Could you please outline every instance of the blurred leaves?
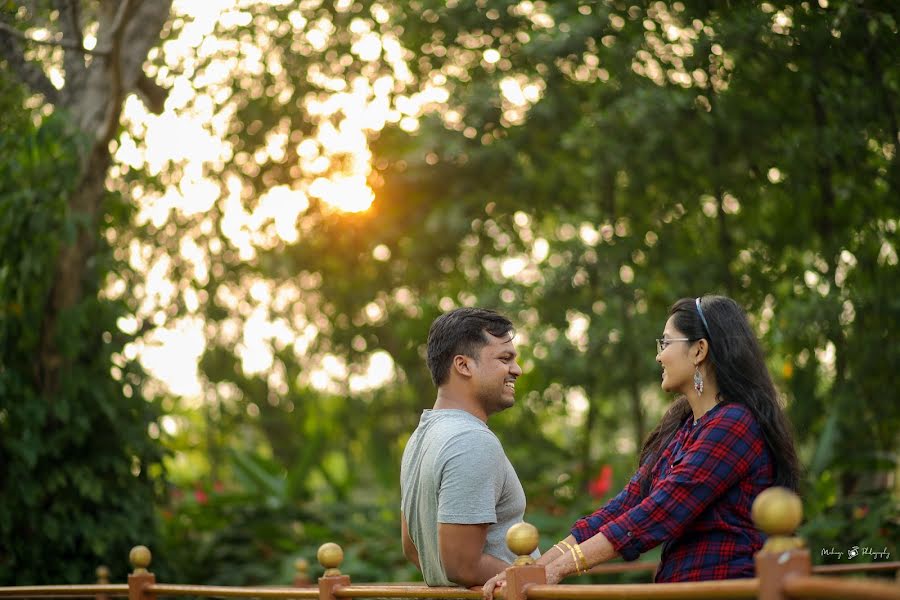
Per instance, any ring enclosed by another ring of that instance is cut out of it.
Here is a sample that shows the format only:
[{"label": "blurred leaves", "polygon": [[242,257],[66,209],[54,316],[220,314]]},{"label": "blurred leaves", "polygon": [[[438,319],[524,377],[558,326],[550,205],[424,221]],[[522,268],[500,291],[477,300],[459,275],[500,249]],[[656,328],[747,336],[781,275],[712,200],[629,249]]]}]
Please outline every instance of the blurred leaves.
[{"label": "blurred leaves", "polygon": [[[53,418],[64,424],[58,449],[93,440],[98,417],[119,424],[128,401],[113,400],[109,368],[121,346],[117,315],[134,315],[145,330],[187,316],[201,320],[207,348],[200,362],[202,398],[162,398],[164,443],[172,452],[168,499],[161,503],[165,555],[183,580],[214,583],[288,582],[295,557],[311,560],[319,542],[338,541],[346,551],[345,570],[359,580],[405,580],[416,576],[400,555],[397,490],[400,456],[408,435],[435,394],[423,360],[429,323],[452,306],[481,304],[511,315],[525,372],[518,385],[518,406],[491,420],[526,488],[532,519],[551,540],[596,504],[587,487],[602,464],[612,467],[612,493],[629,479],[641,440],[666,408],[652,349],[672,302],[683,296],[727,292],[748,308],[794,423],[808,473],[804,494],[811,544],[887,544],[896,554],[898,406],[890,391],[900,360],[900,280],[897,276],[898,164],[897,153],[900,80],[896,9],[885,3],[708,3],[537,2],[416,0],[409,2],[249,3],[223,14],[212,34],[226,45],[176,58],[151,57],[147,72],[162,79],[192,72],[196,94],[182,110],[207,107],[226,121],[223,160],[202,166],[221,192],[208,211],[138,224],[119,193],[140,198],[179,184],[188,167],[172,161],[159,174],[133,168],[114,178],[105,231],[112,249],[98,254],[94,291],[109,272],[129,284],[120,302],[88,303],[65,320],[63,337],[71,356],[82,356],[103,331],[113,336],[72,379],[62,397],[50,405],[25,394],[36,316],[51,282],[46,260],[75,229],[76,215],[66,215],[58,198],[72,183],[60,115],[32,129],[24,118],[1,137],[3,202],[0,325],[5,351],[0,367],[0,397],[25,399],[0,409],[4,440],[22,470],[42,464],[47,448],[40,425]],[[307,191],[313,179],[352,171],[354,157],[336,153],[320,173],[304,170],[299,146],[326,131],[354,125],[346,107],[328,114],[313,111],[357,84],[372,91],[381,77],[389,119],[366,130],[375,203],[365,213],[341,213]],[[277,185],[303,194],[308,206],[296,217],[297,240],[277,238],[268,219],[254,233],[228,223],[229,199],[251,213]],[[148,264],[163,256],[176,293],[170,304],[144,315],[141,274],[116,266],[134,244],[145,248]],[[72,484],[90,507],[110,486],[71,466],[21,490],[22,502],[34,507],[48,490]],[[151,464],[158,455],[139,430],[155,418],[137,410],[129,428],[113,427]],[[352,385],[379,351],[393,360],[385,385],[371,389]],[[408,124],[415,95],[437,85],[447,99],[425,103],[414,127]],[[247,334],[263,320],[284,328],[251,347]],[[370,31],[380,35],[380,50],[365,58],[357,43]],[[165,34],[173,41],[192,23],[176,16]],[[25,98],[5,87],[0,98],[14,112]],[[0,511],[0,532],[13,531],[16,513]],[[283,154],[266,150],[273,136],[286,136]],[[182,253],[188,241],[200,249],[196,265]],[[137,368],[114,363],[138,386]],[[313,385],[328,363],[329,385]],[[47,535],[63,535],[51,517]]]},{"label": "blurred leaves", "polygon": [[[627,481],[639,443],[664,409],[651,346],[674,299],[710,292],[730,294],[745,305],[765,343],[771,367],[784,393],[810,473],[807,493],[814,495],[827,472],[840,483],[813,516],[866,493],[893,498],[900,412],[885,390],[900,360],[890,336],[898,321],[895,232],[897,227],[897,25],[891,9],[841,2],[818,5],[748,3],[723,9],[702,1],[665,4],[480,2],[477,6],[426,0],[383,7],[353,2],[351,13],[364,24],[345,29],[348,14],[324,4],[305,12],[305,35],[322,19],[333,25],[322,68],[336,78],[373,80],[392,71],[385,55],[366,61],[353,53],[352,37],[365,28],[398,38],[412,75],[392,90],[393,109],[434,80],[444,82],[448,100],[421,117],[413,134],[390,125],[371,135],[373,206],[365,214],[340,214],[315,201],[299,219],[300,239],[261,253],[248,266],[263,281],[300,283],[299,300],[272,315],[314,323],[320,334],[300,353],[283,352],[273,343],[274,367],[254,377],[286,380],[276,408],[245,384],[242,402],[259,406],[262,437],[253,440],[283,457],[284,434],[266,423],[290,421],[314,456],[301,496],[345,501],[351,490],[377,490],[394,504],[400,451],[420,409],[430,406],[434,391],[423,369],[423,345],[431,319],[451,306],[481,304],[511,314],[526,373],[519,382],[520,406],[491,420],[528,489],[531,506],[557,514],[590,510],[587,483],[602,463],[613,466],[614,487]],[[395,362],[396,380],[378,391],[313,392],[308,380],[322,356],[337,356],[356,374],[375,350],[387,351]],[[312,135],[318,125],[289,102],[276,107],[255,101],[237,73],[231,89],[240,106],[265,129],[288,120],[297,141]],[[270,43],[283,57],[298,49],[297,30],[264,28],[277,10],[260,6],[243,33]],[[239,174],[248,190],[297,183],[282,161],[263,158]],[[295,51],[290,89],[325,98],[329,92],[311,73],[321,55]],[[219,253],[221,280],[239,289],[248,264]],[[210,302],[210,321],[242,320],[236,311]],[[227,342],[208,353],[237,352],[237,343]],[[531,98],[516,105],[514,86]],[[236,132],[245,144],[262,138]],[[204,369],[215,383],[222,370]],[[332,114],[335,128],[349,115]],[[331,418],[342,428],[328,432]]]},{"label": "blurred leaves", "polygon": [[[108,564],[116,578],[125,577],[129,549],[139,543],[156,544],[154,502],[157,498],[163,448],[147,434],[156,421],[159,407],[141,394],[144,375],[138,364],[121,355],[127,339],[119,332],[115,321],[128,312],[123,303],[98,296],[106,276],[125,270],[114,258],[109,247],[101,244],[88,271],[87,298],[63,314],[57,332],[41,330],[62,242],[72,236],[77,218],[70,212],[66,201],[78,174],[76,139],[69,132],[63,114],[50,114],[34,125],[31,111],[22,110],[25,92],[4,75],[0,75],[0,188],[0,498],[0,581],[6,585],[48,583],[82,583],[92,580],[97,565]],[[43,335],[59,336],[61,352],[71,364],[62,370],[62,386],[50,397],[41,391],[40,347]],[[127,225],[132,207],[111,193],[106,204],[110,214],[126,217],[115,224]],[[165,573],[165,558],[158,564]]]}]

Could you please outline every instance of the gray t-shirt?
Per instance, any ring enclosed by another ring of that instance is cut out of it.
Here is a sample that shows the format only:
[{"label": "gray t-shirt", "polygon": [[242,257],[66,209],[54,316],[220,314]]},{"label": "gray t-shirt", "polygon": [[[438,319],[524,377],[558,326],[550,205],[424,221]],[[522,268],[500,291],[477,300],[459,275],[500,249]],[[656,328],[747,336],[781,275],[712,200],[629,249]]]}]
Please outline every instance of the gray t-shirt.
[{"label": "gray t-shirt", "polygon": [[480,419],[461,409],[424,410],[418,426],[411,436],[404,451],[401,468],[401,505],[411,538],[416,547],[425,581],[430,586],[454,586],[448,579],[441,560],[438,541],[438,523],[467,524],[490,523],[483,552],[508,562],[514,561],[516,557],[506,546],[505,535],[511,525],[522,521],[526,503],[525,495],[514,469],[507,458],[498,439]]}]

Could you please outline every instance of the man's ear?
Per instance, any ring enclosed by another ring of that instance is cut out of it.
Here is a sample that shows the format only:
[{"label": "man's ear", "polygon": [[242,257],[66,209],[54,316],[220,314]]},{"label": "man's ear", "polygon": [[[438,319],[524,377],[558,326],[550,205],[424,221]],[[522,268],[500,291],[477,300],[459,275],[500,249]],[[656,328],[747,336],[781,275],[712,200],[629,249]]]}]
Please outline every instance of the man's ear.
[{"label": "man's ear", "polygon": [[472,376],[470,365],[471,358],[461,354],[459,354],[454,356],[452,366],[462,377],[468,378]]}]

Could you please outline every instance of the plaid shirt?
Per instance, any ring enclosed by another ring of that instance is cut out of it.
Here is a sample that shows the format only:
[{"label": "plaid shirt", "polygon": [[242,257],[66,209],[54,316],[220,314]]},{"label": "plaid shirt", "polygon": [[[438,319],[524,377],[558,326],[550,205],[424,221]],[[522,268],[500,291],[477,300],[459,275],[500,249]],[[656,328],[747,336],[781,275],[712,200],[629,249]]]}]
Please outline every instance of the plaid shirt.
[{"label": "plaid shirt", "polygon": [[[688,417],[654,465],[649,461],[642,465],[623,491],[594,513],[576,522],[570,531],[579,543],[601,532],[624,559],[630,561],[659,544],[664,543],[660,565],[656,574],[656,582],[695,581],[755,576],[753,554],[761,548],[765,536],[754,527],[750,514],[752,502],[761,491],[773,485],[774,467],[761,430],[748,408],[738,404],[721,403],[702,416],[696,424]],[[643,498],[640,488],[641,478],[649,468],[651,475],[649,494]]]}]

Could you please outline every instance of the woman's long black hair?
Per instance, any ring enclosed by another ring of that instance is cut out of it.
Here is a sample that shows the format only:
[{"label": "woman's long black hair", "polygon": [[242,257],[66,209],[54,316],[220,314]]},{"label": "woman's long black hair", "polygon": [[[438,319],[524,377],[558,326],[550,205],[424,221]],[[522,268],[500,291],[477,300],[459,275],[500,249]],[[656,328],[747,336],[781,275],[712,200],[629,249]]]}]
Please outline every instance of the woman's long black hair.
[{"label": "woman's long black hair", "polygon": [[[709,345],[707,360],[713,370],[720,393],[720,401],[740,403],[750,410],[760,427],[774,462],[775,484],[798,491],[801,470],[795,449],[793,431],[780,403],[776,389],[765,363],[762,350],[742,308],[732,299],[722,296],[705,296],[701,299],[702,318],[694,298],[681,299],[672,306],[670,313],[676,329],[691,340],[706,339]],[[640,465],[650,461],[652,466],[691,412],[687,397],[679,396],[655,428],[648,436],[640,453]],[[642,483],[642,492],[648,494],[651,468],[647,468]]]}]

